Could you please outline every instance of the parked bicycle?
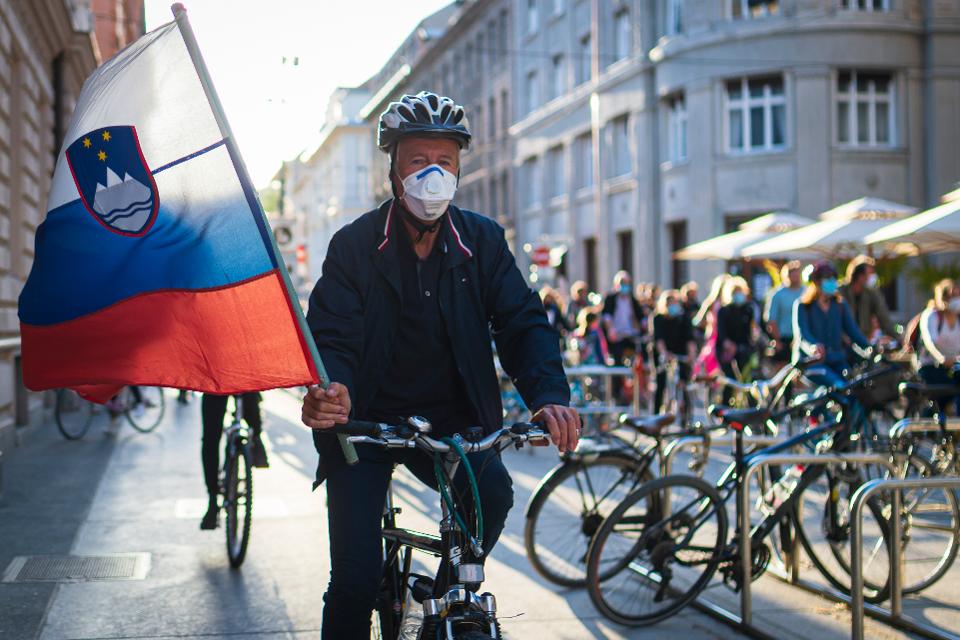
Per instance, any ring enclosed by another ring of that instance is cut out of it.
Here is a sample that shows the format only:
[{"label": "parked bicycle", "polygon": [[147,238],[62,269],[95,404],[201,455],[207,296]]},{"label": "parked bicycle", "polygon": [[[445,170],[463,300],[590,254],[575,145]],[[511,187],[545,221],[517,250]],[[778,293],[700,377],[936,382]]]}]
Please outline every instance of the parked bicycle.
[{"label": "parked bicycle", "polygon": [[[651,481],[627,496],[602,524],[593,539],[588,556],[587,584],[591,599],[604,616],[619,623],[637,626],[651,624],[676,614],[706,588],[714,574],[719,570],[726,584],[738,591],[744,580],[753,580],[765,571],[773,553],[765,540],[787,519],[813,564],[835,588],[849,593],[849,522],[844,506],[864,477],[853,464],[830,470],[819,464],[788,470],[777,481],[773,509],[751,530],[750,576],[742,575],[738,538],[728,538],[728,502],[742,491],[743,471],[756,455],[784,452],[801,445],[838,453],[853,449],[851,423],[840,410],[835,419],[813,424],[809,429],[778,444],[746,454],[743,441],[743,429],[761,430],[777,416],[765,408],[735,409],[715,406],[711,411],[724,428],[735,430],[734,460],[714,486],[694,476],[674,475]],[[878,498],[867,502],[872,519],[865,519],[866,558],[864,565],[866,599],[874,603],[885,599],[889,592],[888,522],[884,502]],[[847,396],[877,373],[866,372],[841,387],[832,387],[792,407],[792,411],[811,410]],[[823,477],[827,482],[825,494],[816,498],[824,501],[824,510],[814,518],[815,525],[803,517],[799,506],[806,490]],[[740,521],[738,500],[735,504],[736,522]]]},{"label": "parked bicycle", "polygon": [[[483,557],[483,521],[476,478],[482,471],[472,469],[466,454],[494,449],[499,451],[511,445],[520,447],[525,443],[546,445],[549,437],[538,425],[519,423],[483,437],[479,430],[449,438],[434,439],[428,436],[431,424],[422,418],[411,417],[406,424],[392,425],[354,421],[325,430],[329,433],[348,434],[350,442],[371,444],[387,448],[418,448],[433,457],[435,471],[440,491],[442,512],[438,535],[397,528],[395,516],[400,510],[395,508],[389,490],[383,518],[384,565],[373,623],[373,637],[385,640],[408,638],[455,640],[502,639],[495,596],[488,592],[478,593],[484,580]],[[437,580],[411,573],[412,554],[416,550],[447,559]],[[469,510],[461,502],[457,491],[452,490],[453,477],[461,464],[466,469],[472,506]]]},{"label": "parked bicycle", "polygon": [[97,415],[109,414],[112,420],[122,414],[130,425],[140,432],[147,433],[155,429],[161,421],[165,411],[165,398],[161,387],[129,386],[123,388],[115,397],[103,406],[90,402],[72,389],[60,389],[56,391],[55,421],[62,435],[69,440],[80,439],[86,434]]}]

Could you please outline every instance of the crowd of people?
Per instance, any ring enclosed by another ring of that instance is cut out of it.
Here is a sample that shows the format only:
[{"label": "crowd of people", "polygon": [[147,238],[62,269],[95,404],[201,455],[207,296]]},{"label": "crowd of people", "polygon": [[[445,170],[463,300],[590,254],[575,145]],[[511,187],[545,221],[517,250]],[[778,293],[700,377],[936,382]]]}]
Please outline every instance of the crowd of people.
[{"label": "crowd of people", "polygon": [[[779,271],[779,283],[759,300],[743,277],[726,273],[716,276],[702,301],[697,282],[688,282],[678,289],[662,289],[654,283],[634,283],[629,273],[620,270],[614,277],[611,290],[603,297],[579,280],[566,292],[546,285],[539,290],[550,322],[556,330],[568,365],[628,366],[634,369],[642,403],[657,413],[663,409],[667,361],[675,362],[684,381],[694,374],[708,378],[718,373],[746,383],[763,370],[766,375],[800,356],[824,359],[826,373],[815,383],[836,383],[855,358],[871,345],[891,346],[912,357],[920,378],[929,383],[954,383],[954,369],[960,357],[960,285],[946,279],[936,284],[924,309],[901,326],[893,321],[878,280],[875,260],[860,255],[848,263],[842,281],[833,263],[820,261],[805,265],[798,261],[786,262]],[[625,381],[615,381],[620,402],[627,403]],[[727,403],[733,390],[725,386],[719,401]],[[960,415],[960,395],[952,402]]]}]

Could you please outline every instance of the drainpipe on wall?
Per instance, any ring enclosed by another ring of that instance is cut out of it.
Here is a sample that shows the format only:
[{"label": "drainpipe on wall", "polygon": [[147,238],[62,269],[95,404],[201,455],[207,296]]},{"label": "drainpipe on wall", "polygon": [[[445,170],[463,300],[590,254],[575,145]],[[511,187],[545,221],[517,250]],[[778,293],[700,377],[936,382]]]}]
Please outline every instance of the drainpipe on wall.
[{"label": "drainpipe on wall", "polygon": [[928,208],[936,205],[938,196],[937,176],[935,171],[936,165],[936,129],[935,125],[936,113],[933,70],[934,46],[932,33],[934,4],[934,0],[923,0],[923,16],[922,35],[923,39],[922,54],[923,66],[922,93],[923,141],[924,205]]}]

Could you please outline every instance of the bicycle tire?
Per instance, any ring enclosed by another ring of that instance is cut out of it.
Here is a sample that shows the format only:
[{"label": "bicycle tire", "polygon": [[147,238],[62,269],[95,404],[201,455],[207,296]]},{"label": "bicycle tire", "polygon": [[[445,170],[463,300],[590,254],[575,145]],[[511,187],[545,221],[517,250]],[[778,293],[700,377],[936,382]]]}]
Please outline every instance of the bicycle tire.
[{"label": "bicycle tire", "polygon": [[60,389],[56,391],[55,421],[59,431],[67,440],[78,440],[86,434],[92,423],[94,415],[93,410],[93,404],[83,398],[73,390],[67,389]]},{"label": "bicycle tire", "polygon": [[[960,547],[960,508],[955,491],[940,489],[908,491],[902,496],[903,522],[903,564],[902,591],[907,594],[917,593],[931,586],[942,578],[954,563]],[[937,475],[930,463],[919,456],[911,455],[908,459],[908,468],[897,475],[901,478],[928,478]],[[928,532],[922,539],[916,532]],[[925,500],[931,496],[935,497],[934,501]],[[889,512],[885,513],[889,520]]]},{"label": "bicycle tire", "polygon": [[226,540],[227,552],[231,567],[239,569],[245,558],[249,541],[252,516],[253,494],[252,463],[248,444],[239,440],[228,444],[227,467],[224,491],[224,507],[226,511]]},{"label": "bicycle tire", "polygon": [[[543,479],[531,497],[526,511],[524,542],[528,558],[539,575],[558,585],[568,587],[583,587],[586,583],[586,557],[591,539],[602,522],[623,498],[644,483],[652,479],[649,464],[625,453],[606,453],[575,460],[567,460],[552,469]],[[561,491],[565,483],[579,475],[583,475],[587,486],[602,484],[603,479],[609,477],[614,481],[627,481],[627,486],[622,489],[609,485],[593,493],[601,498],[588,505],[581,489],[581,512],[577,514],[564,506],[556,495],[563,492],[569,502],[573,490]],[[572,535],[562,544],[545,544],[542,533],[545,519],[550,530],[569,531]],[[567,553],[558,557],[559,549],[564,549]],[[564,525],[554,525],[558,520]]]},{"label": "bicycle tire", "polygon": [[[836,471],[829,468],[816,480],[828,479],[824,500],[818,496],[811,499],[822,504],[822,508],[814,511],[812,518],[803,516],[804,497],[810,492],[813,485],[805,488],[803,493],[796,502],[792,512],[796,533],[808,557],[821,575],[835,588],[845,594],[850,595],[851,587],[849,556],[850,528],[848,523],[840,522],[838,540],[830,540],[828,534],[823,532],[824,522],[828,514],[831,482],[836,482],[839,503],[837,513],[848,518],[850,499],[862,483],[859,478],[851,480],[836,477]],[[875,497],[868,500],[867,511],[864,515],[864,601],[872,603],[878,603],[888,599],[890,590],[889,559],[889,528],[880,499]],[[810,536],[814,523],[821,534],[817,537]],[[872,558],[878,561],[871,570]],[[866,553],[872,547],[872,553]]]},{"label": "bicycle tire", "polygon": [[[655,479],[629,495],[606,519],[592,541],[588,557],[587,586],[591,600],[600,613],[614,622],[630,626],[645,626],[659,622],[677,613],[687,605],[707,586],[720,564],[727,542],[727,519],[726,508],[715,487],[696,477],[676,475]],[[636,591],[645,587],[650,591],[657,590],[650,602],[667,604],[656,611],[645,613],[629,613],[612,603],[614,592],[625,593],[629,603],[639,602]],[[664,600],[677,592],[673,584],[676,568],[703,566],[698,576],[697,569],[684,573],[682,581],[691,583],[671,600]],[[631,533],[631,525],[639,535],[632,543],[627,535],[627,551],[621,552],[610,539],[614,533]],[[684,503],[696,510],[691,514],[684,515],[686,508],[673,513],[673,507]],[[714,532],[701,529],[714,516],[716,521]],[[688,537],[697,544],[678,548],[677,543]],[[642,503],[648,511],[639,513],[630,510]],[[622,589],[614,581],[622,578],[628,582]],[[689,552],[678,560],[677,550]],[[608,569],[601,566],[606,562],[617,564]],[[667,585],[663,585],[664,576],[668,571]],[[650,567],[640,566],[645,561]]]},{"label": "bicycle tire", "polygon": [[[154,430],[160,423],[165,412],[165,396],[162,387],[143,386],[138,388],[143,397],[144,411],[143,415],[136,415],[138,406],[129,402],[124,412],[126,418],[130,425],[138,431],[144,433],[148,433]],[[127,389],[128,399],[133,395]]]}]

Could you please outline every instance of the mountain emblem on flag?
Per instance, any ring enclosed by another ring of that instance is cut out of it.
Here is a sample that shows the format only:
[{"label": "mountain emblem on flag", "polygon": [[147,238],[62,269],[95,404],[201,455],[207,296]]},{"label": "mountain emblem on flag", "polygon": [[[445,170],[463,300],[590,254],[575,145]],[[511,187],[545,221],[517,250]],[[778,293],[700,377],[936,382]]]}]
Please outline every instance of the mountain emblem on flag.
[{"label": "mountain emblem on flag", "polygon": [[156,217],[159,204],[158,190],[152,174],[144,159],[134,126],[112,126],[93,130],[81,136],[66,148],[66,157],[83,205],[94,218],[110,231],[127,236],[143,236],[148,232]]}]

